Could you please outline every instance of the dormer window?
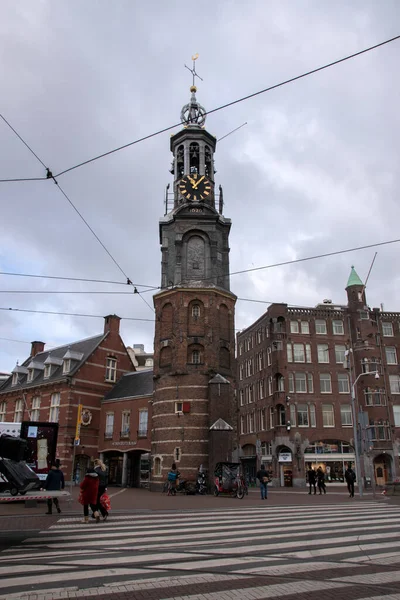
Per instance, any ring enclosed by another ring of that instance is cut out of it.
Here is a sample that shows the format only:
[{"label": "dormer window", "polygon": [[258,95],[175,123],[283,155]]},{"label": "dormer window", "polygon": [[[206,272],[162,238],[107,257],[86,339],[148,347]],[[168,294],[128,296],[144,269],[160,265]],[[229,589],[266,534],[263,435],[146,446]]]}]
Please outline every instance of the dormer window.
[{"label": "dormer window", "polygon": [[28,369],[27,382],[29,382],[33,381],[34,375],[34,370],[35,369],[32,368]]},{"label": "dormer window", "polygon": [[51,373],[51,366],[50,364],[46,364],[44,370],[44,379],[49,378]]},{"label": "dormer window", "polygon": [[18,384],[18,374],[16,371],[14,374],[13,372],[12,381],[12,386],[14,386]]},{"label": "dormer window", "polygon": [[117,366],[117,361],[115,358],[109,357],[107,358],[106,367],[106,378],[105,376],[106,381],[111,382],[116,382]]},{"label": "dormer window", "polygon": [[69,373],[71,369],[71,360],[69,359],[65,359],[63,362],[63,374]]}]

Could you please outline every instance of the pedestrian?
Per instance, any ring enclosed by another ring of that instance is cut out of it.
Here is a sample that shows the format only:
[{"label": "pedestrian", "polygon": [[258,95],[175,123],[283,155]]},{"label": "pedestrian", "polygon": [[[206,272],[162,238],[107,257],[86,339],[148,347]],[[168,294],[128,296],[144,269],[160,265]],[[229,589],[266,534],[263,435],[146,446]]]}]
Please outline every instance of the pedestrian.
[{"label": "pedestrian", "polygon": [[256,476],[260,483],[260,487],[261,497],[262,500],[267,499],[267,485],[269,481],[269,477],[264,464],[262,464],[259,471],[257,472]]},{"label": "pedestrian", "polygon": [[95,459],[94,464],[94,471],[98,474],[99,482],[97,498],[97,511],[100,512],[103,518],[103,521],[106,521],[108,517],[108,512],[101,503],[101,498],[106,491],[108,483],[108,473],[106,465],[99,459]]},{"label": "pedestrian", "polygon": [[355,471],[351,468],[351,464],[349,464],[345,472],[345,478],[347,485],[347,486],[349,493],[349,497],[354,497],[354,483],[356,479]]},{"label": "pedestrian", "polygon": [[93,467],[87,470],[84,478],[80,485],[80,493],[79,502],[83,504],[84,512],[84,518],[82,523],[89,523],[89,504],[93,512],[96,522],[100,522],[100,516],[97,507],[97,497],[99,485],[99,478]]},{"label": "pedestrian", "polygon": [[311,494],[313,489],[314,493],[315,496],[316,492],[316,473],[314,469],[311,466],[307,472],[307,478],[309,486],[309,494]]},{"label": "pedestrian", "polygon": [[168,491],[167,495],[176,495],[176,489],[180,473],[177,469],[176,463],[172,463],[171,468],[169,472],[167,477],[168,481]]},{"label": "pedestrian", "polygon": [[324,494],[326,494],[325,475],[321,467],[318,467],[316,474],[317,482],[319,493],[321,495],[323,489]]},{"label": "pedestrian", "polygon": [[[60,467],[60,462],[57,458],[56,460],[52,465],[46,479],[44,487],[45,491],[59,491],[65,489],[65,484],[64,475]],[[54,504],[58,513],[61,513],[61,510],[59,506],[59,501],[57,497],[47,498],[47,505],[48,509],[46,514],[52,514],[52,504]]]}]

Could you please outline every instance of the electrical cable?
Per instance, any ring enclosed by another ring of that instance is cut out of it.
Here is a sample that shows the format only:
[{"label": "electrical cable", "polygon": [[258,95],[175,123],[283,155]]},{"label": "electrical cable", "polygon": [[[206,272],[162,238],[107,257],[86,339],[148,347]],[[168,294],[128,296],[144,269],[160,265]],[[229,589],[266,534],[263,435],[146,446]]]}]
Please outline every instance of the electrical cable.
[{"label": "electrical cable", "polygon": [[[400,39],[400,35],[394,37],[357,52],[347,56],[311,70],[299,75],[235,100],[205,112],[206,116],[260,95],[293,82],[311,75],[371,51],[385,45]],[[57,173],[54,177],[58,177],[83,166],[117,152],[161,134],[182,125],[180,122],[164,128],[126,144],[82,162]]]},{"label": "electrical cable", "polygon": [[[100,315],[77,313],[72,313],[53,311],[32,310],[15,308],[7,307],[0,307],[0,311],[8,311],[29,313],[40,314],[44,314],[66,316],[88,317],[93,318],[100,318],[104,319],[104,315]],[[126,320],[132,321],[153,322],[156,320],[152,319],[136,318],[128,317],[120,317],[121,319]]]},{"label": "electrical cable", "polygon": [[28,149],[47,171],[49,171],[47,167],[44,163],[39,157],[27,143],[1,113],[0,116],[1,118],[8,126],[20,140]]},{"label": "electrical cable", "polygon": [[[79,291],[69,290],[0,290],[0,294],[57,294],[84,294],[89,295],[93,294],[104,295],[131,295],[135,292],[119,291],[85,291],[77,290]],[[151,290],[144,290],[147,291],[153,291],[153,287]]]},{"label": "electrical cable", "polygon": [[0,337],[0,340],[5,341],[13,342],[18,343],[31,344],[31,342],[20,340],[13,339],[2,337]]},{"label": "electrical cable", "polygon": [[[36,278],[56,280],[73,281],[81,282],[100,283],[104,284],[121,285],[125,286],[127,285],[126,281],[122,282],[123,281],[102,280],[98,279],[78,278],[74,277],[50,276],[45,275],[29,274],[9,272],[4,272],[0,271],[0,275],[21,277]],[[152,289],[159,289],[159,286],[149,286],[149,285],[132,282],[131,285],[138,287],[146,287]]]}]

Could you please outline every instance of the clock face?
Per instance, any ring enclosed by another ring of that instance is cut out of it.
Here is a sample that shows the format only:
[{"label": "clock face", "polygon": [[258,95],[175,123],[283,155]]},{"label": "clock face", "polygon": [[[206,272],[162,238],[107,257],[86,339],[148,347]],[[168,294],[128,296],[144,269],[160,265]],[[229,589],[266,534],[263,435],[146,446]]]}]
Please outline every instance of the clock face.
[{"label": "clock face", "polygon": [[182,196],[186,199],[192,201],[197,201],[205,199],[211,195],[211,184],[209,180],[204,176],[200,176],[199,174],[192,174],[184,177],[180,182],[179,186],[179,190]]}]

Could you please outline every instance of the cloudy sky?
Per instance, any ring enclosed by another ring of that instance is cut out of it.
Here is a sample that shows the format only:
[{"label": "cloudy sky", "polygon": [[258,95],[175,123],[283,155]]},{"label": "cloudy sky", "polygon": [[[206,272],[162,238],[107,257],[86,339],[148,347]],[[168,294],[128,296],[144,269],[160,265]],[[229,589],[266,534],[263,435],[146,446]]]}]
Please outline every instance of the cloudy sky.
[{"label": "cloudy sky", "polygon": [[[198,100],[209,110],[400,34],[398,0],[373,1],[265,0],[178,1],[98,0],[2,0],[0,24],[1,91],[0,111],[54,174],[83,161],[178,122],[181,107],[189,100],[191,77],[184,65],[198,51],[197,69],[204,81],[198,84]],[[400,40],[349,61],[208,116],[207,129],[218,138],[247,121],[247,125],[219,143],[216,154],[217,184],[224,186],[225,216],[231,217],[231,272],[399,238],[399,89]],[[171,131],[60,176],[58,182],[138,289],[160,285],[159,219],[163,214],[164,189],[171,182],[169,140]],[[124,282],[124,277],[51,180],[0,184],[0,271]],[[0,307],[104,315],[111,313],[137,320],[122,320],[121,331],[125,344],[143,343],[147,352],[153,349],[153,314],[142,298],[152,304],[152,292],[139,295],[49,293],[57,291],[133,291],[124,286],[27,278],[0,275]],[[313,261],[231,276],[231,289],[240,298],[312,306],[326,298],[345,303],[345,287],[352,263],[365,279],[375,252],[374,248]],[[102,319],[0,311],[0,370],[10,370],[28,355],[30,340],[43,340],[51,347],[102,332]],[[380,247],[368,284],[367,295],[370,306],[384,305],[385,310],[400,311],[400,280],[399,243]],[[1,119],[0,179],[45,176],[44,168]],[[268,305],[237,300],[236,329],[244,328],[263,313]]]}]

